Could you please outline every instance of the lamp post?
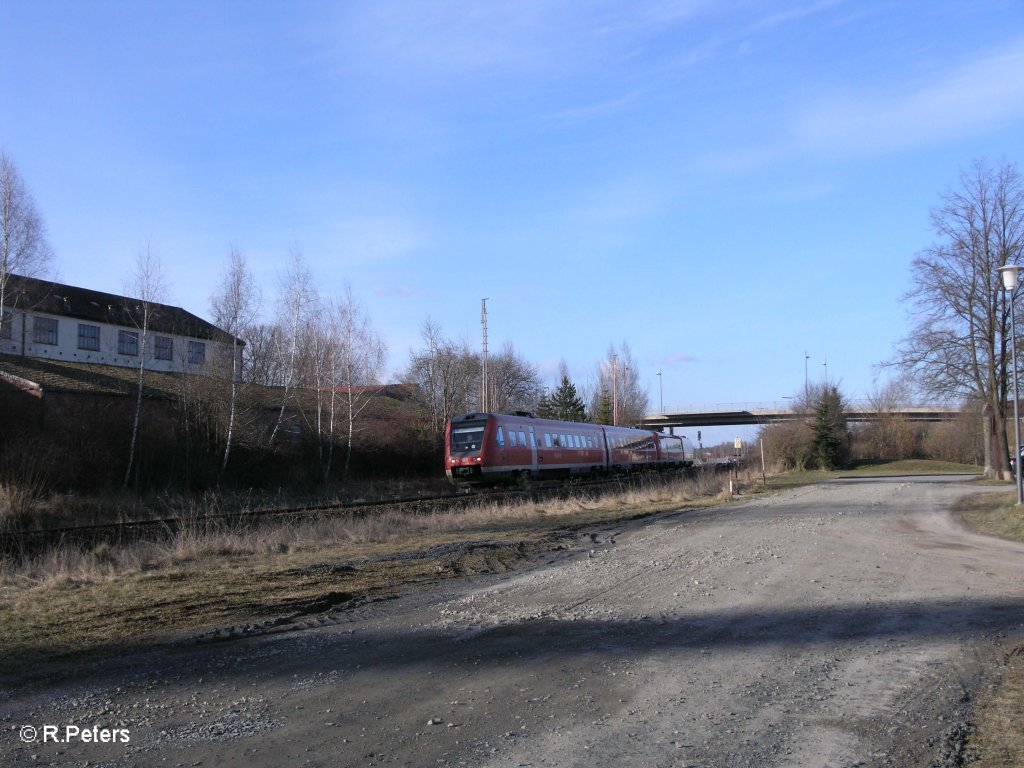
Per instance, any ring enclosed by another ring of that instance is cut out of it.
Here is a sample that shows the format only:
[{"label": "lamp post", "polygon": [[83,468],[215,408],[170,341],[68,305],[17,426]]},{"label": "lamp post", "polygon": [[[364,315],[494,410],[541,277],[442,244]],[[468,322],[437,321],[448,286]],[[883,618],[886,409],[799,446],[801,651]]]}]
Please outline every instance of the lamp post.
[{"label": "lamp post", "polygon": [[1018,285],[1020,267],[1016,265],[1004,265],[997,270],[1000,274],[1004,290],[1009,292],[1011,316],[1011,352],[1014,407],[1014,435],[1015,439],[1014,450],[1015,481],[1018,506],[1024,503],[1024,489],[1022,483],[1020,448],[1020,426],[1019,413],[1015,329],[1015,312],[1014,305],[1015,291]]},{"label": "lamp post", "polygon": [[658,376],[659,380],[660,407],[660,414],[664,415],[663,394],[663,385],[662,372],[663,371],[659,370],[656,375]]}]

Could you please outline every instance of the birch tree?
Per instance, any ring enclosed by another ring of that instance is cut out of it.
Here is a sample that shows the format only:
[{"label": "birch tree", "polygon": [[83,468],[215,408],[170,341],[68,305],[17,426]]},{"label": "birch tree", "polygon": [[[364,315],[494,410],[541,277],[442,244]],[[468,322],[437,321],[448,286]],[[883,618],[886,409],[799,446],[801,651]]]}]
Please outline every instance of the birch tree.
[{"label": "birch tree", "polygon": [[234,246],[230,252],[219,290],[211,301],[211,309],[215,324],[230,336],[230,364],[225,364],[224,373],[230,376],[230,388],[228,412],[228,422],[220,471],[222,476],[227,467],[234,438],[238,397],[238,386],[241,376],[241,337],[245,336],[252,325],[259,310],[260,296],[252,275],[248,269],[244,255]]},{"label": "birch tree", "polygon": [[136,324],[137,332],[119,331],[119,334],[136,333],[135,341],[139,360],[134,413],[132,421],[128,462],[125,472],[123,484],[126,489],[129,485],[134,467],[141,418],[145,372],[145,365],[149,332],[155,308],[166,293],[166,285],[159,258],[148,245],[136,257],[134,274],[125,287],[125,294],[133,298],[126,298],[126,314]]},{"label": "birch tree", "polygon": [[10,274],[15,273],[25,276],[37,276],[43,273],[53,258],[46,237],[45,226],[36,206],[34,199],[21,177],[12,159],[5,152],[0,152],[0,323],[4,322],[4,312],[10,301],[7,290]]},{"label": "birch tree", "polygon": [[343,398],[347,424],[346,447],[344,474],[349,474],[356,421],[379,390],[380,374],[384,365],[386,354],[386,346],[382,338],[373,328],[366,312],[354,297],[350,286],[347,286],[345,295],[335,310],[335,324],[337,336],[337,385]]},{"label": "birch tree", "polygon": [[300,250],[296,247],[292,252],[289,266],[281,281],[281,290],[278,301],[279,327],[277,355],[282,373],[282,397],[277,417],[267,443],[272,447],[283,422],[285,414],[299,370],[299,353],[302,331],[310,310],[315,305],[316,293],[311,276]]}]

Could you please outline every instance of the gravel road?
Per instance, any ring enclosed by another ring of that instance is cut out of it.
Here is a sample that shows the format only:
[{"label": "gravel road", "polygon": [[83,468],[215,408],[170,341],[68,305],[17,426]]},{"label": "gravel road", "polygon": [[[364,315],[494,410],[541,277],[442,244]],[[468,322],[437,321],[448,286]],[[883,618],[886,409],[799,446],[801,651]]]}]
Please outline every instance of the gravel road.
[{"label": "gravel road", "polygon": [[[549,554],[511,575],[475,577],[325,616],[321,627],[212,642],[183,643],[90,665],[68,678],[0,691],[0,765],[330,766],[369,765],[452,766],[955,766],[971,699],[991,682],[1002,647],[1024,640],[1024,546],[966,533],[947,513],[958,496],[979,490],[959,478],[934,477],[836,481],[700,512],[665,516],[581,535],[575,548]],[[42,743],[43,725],[65,727],[126,729],[130,741]],[[22,743],[25,725],[38,728],[36,742]]]}]

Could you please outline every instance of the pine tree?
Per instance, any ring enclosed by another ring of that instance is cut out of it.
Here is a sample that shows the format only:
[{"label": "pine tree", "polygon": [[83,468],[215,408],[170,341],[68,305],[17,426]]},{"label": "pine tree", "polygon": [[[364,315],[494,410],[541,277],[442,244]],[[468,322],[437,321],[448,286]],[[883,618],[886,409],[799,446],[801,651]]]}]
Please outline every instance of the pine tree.
[{"label": "pine tree", "polygon": [[829,470],[845,466],[848,458],[847,427],[843,399],[836,385],[825,384],[815,408],[815,415],[812,427],[814,434],[812,453],[813,459],[818,465],[820,469]]},{"label": "pine tree", "polygon": [[574,385],[569,379],[567,375],[563,375],[561,383],[554,393],[551,398],[551,406],[555,419],[566,421],[581,422],[586,420],[586,411],[585,406]]},{"label": "pine tree", "polygon": [[536,414],[539,418],[550,419],[555,418],[552,406],[551,401],[546,392],[541,394],[536,410]]},{"label": "pine tree", "polygon": [[614,405],[612,395],[607,389],[603,389],[598,395],[597,408],[594,414],[594,423],[602,425],[612,425],[614,416]]}]

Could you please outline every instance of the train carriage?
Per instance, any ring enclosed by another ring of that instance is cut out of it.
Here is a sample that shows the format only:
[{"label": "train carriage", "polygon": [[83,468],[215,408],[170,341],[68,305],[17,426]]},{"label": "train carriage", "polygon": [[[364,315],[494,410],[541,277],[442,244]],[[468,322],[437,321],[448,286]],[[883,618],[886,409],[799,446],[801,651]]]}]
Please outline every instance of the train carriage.
[{"label": "train carriage", "polygon": [[472,413],[452,419],[445,429],[445,472],[454,484],[495,484],[523,478],[568,477],[605,472],[623,472],[657,467],[685,466],[685,447],[683,438],[643,430],[541,419],[527,413],[507,414]]}]

